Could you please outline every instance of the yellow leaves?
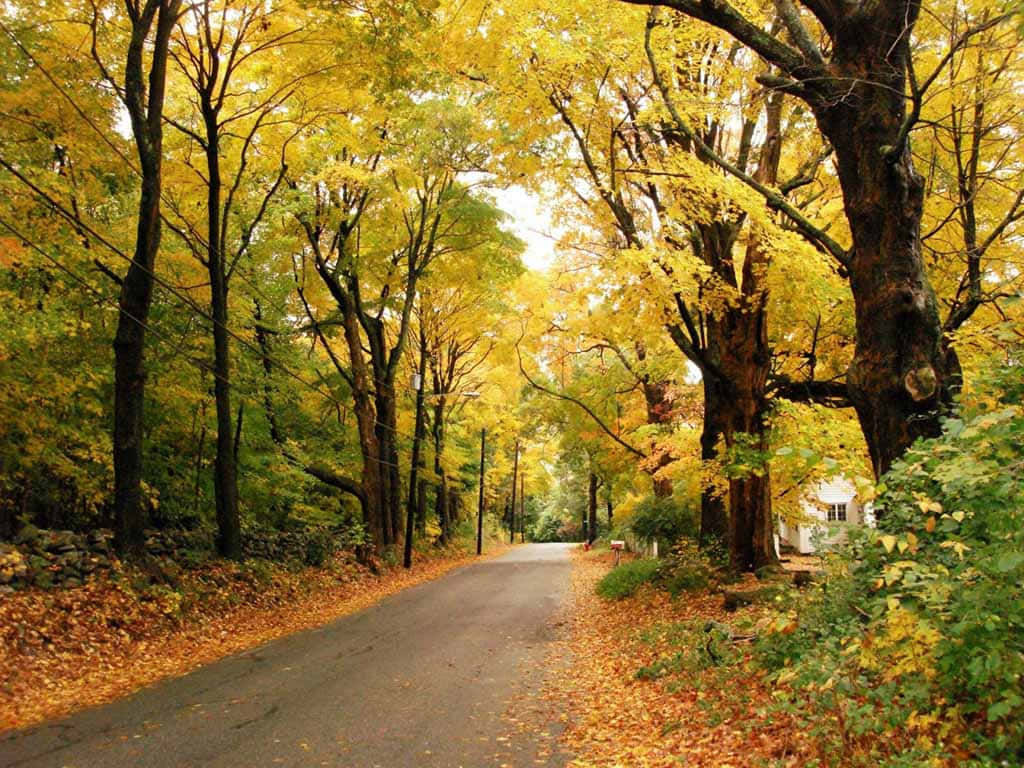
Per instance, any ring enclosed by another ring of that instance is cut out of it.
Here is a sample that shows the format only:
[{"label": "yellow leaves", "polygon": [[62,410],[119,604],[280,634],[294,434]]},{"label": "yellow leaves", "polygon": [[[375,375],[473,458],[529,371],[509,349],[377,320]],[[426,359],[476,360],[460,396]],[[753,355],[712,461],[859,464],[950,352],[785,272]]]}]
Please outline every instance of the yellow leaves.
[{"label": "yellow leaves", "polygon": [[926,497],[920,494],[915,494],[915,498],[917,505],[922,512],[926,514],[942,515],[943,509],[941,504]]},{"label": "yellow leaves", "polygon": [[948,540],[941,543],[939,547],[946,548],[951,548],[961,560],[963,560],[965,552],[970,551],[970,547],[962,542],[955,540]]},{"label": "yellow leaves", "polygon": [[931,516],[926,520],[925,529],[928,533],[934,533],[936,526],[936,518],[933,516]]},{"label": "yellow leaves", "polygon": [[891,553],[895,546],[897,541],[896,537],[890,534],[887,534],[880,537],[879,540],[885,549],[887,553]]}]

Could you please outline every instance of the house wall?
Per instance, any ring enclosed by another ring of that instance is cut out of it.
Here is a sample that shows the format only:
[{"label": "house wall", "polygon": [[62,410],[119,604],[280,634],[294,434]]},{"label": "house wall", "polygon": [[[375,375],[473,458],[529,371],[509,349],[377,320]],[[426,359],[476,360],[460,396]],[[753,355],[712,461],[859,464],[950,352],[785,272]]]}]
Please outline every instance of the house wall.
[{"label": "house wall", "polygon": [[[806,494],[802,504],[802,509],[806,522],[796,525],[788,525],[784,522],[780,523],[779,541],[787,544],[801,554],[812,554],[821,549],[828,549],[844,540],[846,536],[846,528],[851,525],[874,524],[869,510],[861,505],[856,498],[856,487],[842,476],[821,483]],[[827,518],[828,504],[847,503],[847,521],[828,523]]]}]

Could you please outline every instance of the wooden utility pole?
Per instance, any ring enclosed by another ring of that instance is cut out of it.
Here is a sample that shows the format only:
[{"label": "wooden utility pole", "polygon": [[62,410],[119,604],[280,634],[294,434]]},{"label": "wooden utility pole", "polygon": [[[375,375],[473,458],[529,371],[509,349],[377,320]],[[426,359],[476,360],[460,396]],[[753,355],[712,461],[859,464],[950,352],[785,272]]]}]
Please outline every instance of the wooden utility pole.
[{"label": "wooden utility pole", "polygon": [[511,514],[510,527],[510,543],[514,543],[516,527],[516,496],[518,476],[519,448],[519,442],[517,438],[515,444],[514,465],[513,469],[512,488]]},{"label": "wooden utility pole", "polygon": [[477,532],[477,555],[482,554],[482,535],[484,504],[485,453],[486,439],[486,428],[481,428],[481,435],[480,466],[478,509]]},{"label": "wooden utility pole", "polygon": [[525,543],[525,473],[520,475],[520,527],[521,543]]},{"label": "wooden utility pole", "polygon": [[414,436],[413,440],[407,509],[407,516],[404,549],[403,565],[407,569],[411,567],[415,517],[417,506],[417,493],[418,487],[417,478],[420,459],[420,448],[424,431],[424,399],[425,371],[427,358],[426,341],[421,324],[420,335],[420,347],[419,378],[416,397],[416,411]]}]

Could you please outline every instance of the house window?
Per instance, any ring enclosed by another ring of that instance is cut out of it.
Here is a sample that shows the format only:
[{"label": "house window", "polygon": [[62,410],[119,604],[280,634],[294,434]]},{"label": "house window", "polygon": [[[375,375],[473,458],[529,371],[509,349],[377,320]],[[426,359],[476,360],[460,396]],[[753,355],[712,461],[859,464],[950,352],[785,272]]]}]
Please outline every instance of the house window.
[{"label": "house window", "polygon": [[843,522],[847,521],[847,503],[834,503],[828,505],[827,516],[827,522]]}]

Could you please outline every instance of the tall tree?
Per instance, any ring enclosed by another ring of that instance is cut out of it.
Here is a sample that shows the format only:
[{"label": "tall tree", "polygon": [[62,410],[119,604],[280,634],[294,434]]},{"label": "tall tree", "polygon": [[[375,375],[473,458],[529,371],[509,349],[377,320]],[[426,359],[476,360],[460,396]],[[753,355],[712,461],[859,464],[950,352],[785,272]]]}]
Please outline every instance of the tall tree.
[{"label": "tall tree", "polygon": [[[160,245],[164,107],[170,39],[181,8],[181,0],[127,0],[126,8],[130,29],[130,37],[124,63],[124,84],[122,88],[108,72],[107,78],[117,90],[128,114],[137,152],[141,177],[136,240],[132,263],[123,278],[118,302],[120,311],[114,343],[115,365],[113,452],[114,458],[114,514],[117,546],[123,553],[140,554],[143,548],[145,517],[142,498],[145,384],[145,356],[146,326],[152,301],[157,253]],[[99,16],[96,10],[93,31]]]},{"label": "tall tree", "polygon": [[[707,156],[764,195],[770,205],[781,209],[805,235],[836,260],[838,268],[848,275],[857,317],[856,353],[848,371],[847,387],[863,428],[876,474],[883,474],[917,437],[938,435],[941,414],[960,384],[960,365],[939,320],[938,305],[921,256],[922,179],[913,164],[909,137],[919,118],[924,95],[942,67],[920,77],[914,67],[912,36],[923,6],[920,0],[881,3],[777,0],[769,12],[784,28],[789,41],[773,36],[755,12],[745,13],[725,0],[666,0],[662,2],[622,0],[634,4],[663,6],[723,30],[763,59],[774,70],[757,78],[764,86],[798,98],[810,106],[820,131],[833,148],[853,245],[848,250],[789,205],[772,184],[763,184],[710,151]],[[980,21],[951,43],[950,52],[958,50],[980,32],[1006,19],[1001,17]]]},{"label": "tall tree", "polygon": [[[231,399],[232,364],[229,301],[230,280],[251,248],[272,199],[282,185],[287,170],[286,151],[297,129],[273,136],[272,130],[303,123],[294,116],[289,101],[296,99],[296,89],[313,74],[282,61],[283,49],[299,59],[303,29],[290,21],[280,7],[263,4],[218,7],[209,0],[189,6],[170,52],[190,92],[188,113],[168,116],[168,121],[188,139],[184,163],[192,169],[191,150],[195,144],[203,156],[202,170],[194,169],[205,198],[205,221],[195,222],[186,211],[189,207],[180,193],[171,197],[171,208],[180,226],[171,225],[206,269],[209,280],[214,359],[212,368],[216,409],[216,453],[214,480],[219,552],[227,557],[241,557],[236,430]],[[198,104],[198,114],[191,112],[192,104]]]}]

